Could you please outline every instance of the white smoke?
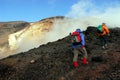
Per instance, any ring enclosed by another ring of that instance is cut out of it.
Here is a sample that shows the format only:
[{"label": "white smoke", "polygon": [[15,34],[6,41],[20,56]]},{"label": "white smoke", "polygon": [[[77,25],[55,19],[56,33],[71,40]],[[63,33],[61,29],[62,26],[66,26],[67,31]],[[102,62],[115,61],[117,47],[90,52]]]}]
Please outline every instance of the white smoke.
[{"label": "white smoke", "polygon": [[55,41],[59,39],[63,38],[69,35],[70,32],[74,31],[78,28],[82,29],[80,30],[84,30],[88,27],[85,27],[88,25],[83,23],[85,22],[78,19],[65,18],[64,20],[57,20],[53,21],[55,22],[50,32],[47,34],[45,35],[49,36],[48,39],[48,41]]},{"label": "white smoke", "polygon": [[[87,23],[88,21],[90,26],[91,25],[96,26],[102,23],[103,22],[107,23],[108,26],[114,27],[118,26],[116,27],[120,26],[120,22],[119,24],[120,18],[120,1],[118,0],[111,1],[109,0],[104,0],[106,1],[100,0],[101,1],[97,0],[81,0],[77,3],[75,4],[71,7],[71,11],[65,16],[76,18],[80,18],[83,22],[84,19]],[[95,2],[98,1],[98,3]]]},{"label": "white smoke", "polygon": [[34,24],[16,33],[9,35],[9,42],[10,50],[15,50],[15,53],[24,52],[29,50],[30,49],[37,47],[42,44],[46,44],[46,41],[42,39],[44,39],[44,33],[46,33],[42,31],[43,29],[42,25],[37,23]]}]

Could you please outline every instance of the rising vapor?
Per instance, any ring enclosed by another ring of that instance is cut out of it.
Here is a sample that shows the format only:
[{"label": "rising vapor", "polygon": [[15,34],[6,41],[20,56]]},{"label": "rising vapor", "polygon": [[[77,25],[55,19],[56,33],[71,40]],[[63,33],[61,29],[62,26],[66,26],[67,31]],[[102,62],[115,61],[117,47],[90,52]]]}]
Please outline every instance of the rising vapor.
[{"label": "rising vapor", "polygon": [[[89,23],[88,25],[91,25],[96,26],[102,23],[103,22],[108,23],[106,24],[110,27],[119,27],[120,25],[119,21],[120,19],[120,7],[119,3],[120,5],[120,0],[113,0],[115,1],[107,0],[102,1],[104,0],[80,0],[79,2],[73,5],[72,4],[71,11],[65,16],[76,18],[80,18],[83,22],[83,20]],[[98,3],[95,2],[98,1]]]}]

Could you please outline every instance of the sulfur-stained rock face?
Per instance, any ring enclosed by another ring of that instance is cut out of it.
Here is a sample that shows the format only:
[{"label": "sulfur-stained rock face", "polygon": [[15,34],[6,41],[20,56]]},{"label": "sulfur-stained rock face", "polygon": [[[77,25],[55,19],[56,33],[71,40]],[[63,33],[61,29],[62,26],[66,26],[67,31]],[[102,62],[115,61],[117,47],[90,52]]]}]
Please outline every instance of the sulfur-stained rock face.
[{"label": "sulfur-stained rock face", "polygon": [[[120,46],[119,48],[120,40],[120,28],[116,28],[110,29],[111,36],[109,38],[108,36],[109,45],[109,49],[103,50],[100,45],[100,41],[96,34],[96,28],[94,27],[88,27],[86,31],[84,31],[86,43],[86,47],[88,52],[88,62],[90,62],[86,65],[82,65],[80,59],[80,55],[78,60],[79,62],[79,67],[75,69],[74,67],[73,69],[72,62],[73,54],[72,52],[70,40],[70,36],[67,36],[64,38],[54,42],[49,42],[48,44],[39,46],[38,48],[35,48],[23,53],[17,54],[13,56],[8,57],[1,60],[0,61],[0,71],[3,71],[1,72],[0,73],[0,80],[119,80],[120,78],[120,64],[119,66],[120,60]],[[30,62],[32,61],[33,59],[35,62],[31,64]],[[2,67],[4,66],[5,68]],[[9,73],[10,71],[10,75]]]},{"label": "sulfur-stained rock face", "polygon": [[29,23],[21,21],[16,22],[18,21],[14,22],[0,22],[0,38],[1,42],[0,40],[0,46],[3,46],[8,43],[8,35],[16,32],[23,29],[24,28],[29,25]]},{"label": "sulfur-stained rock face", "polygon": [[54,20],[54,19],[61,18],[62,20],[62,18],[58,16],[59,17],[55,16],[57,17],[52,17],[41,20],[37,22],[30,22],[18,21],[4,22],[0,22],[0,37],[1,43],[0,41],[0,46],[5,44],[8,43],[8,35],[11,34],[15,33],[19,31],[32,25],[44,26],[42,27],[42,31],[46,30],[49,31],[49,30],[53,24]]},{"label": "sulfur-stained rock face", "polygon": [[[37,47],[42,44],[46,44],[47,43],[46,39],[48,38],[46,37],[44,37],[51,29],[55,20],[61,20],[65,17],[59,16],[55,16],[57,17],[52,17],[48,18],[35,22],[27,22],[21,21],[5,22],[0,22],[0,41],[1,39],[0,44],[0,56],[1,54],[0,58],[4,58],[10,55],[13,55],[20,52],[24,52],[35,47]],[[27,45],[22,45],[22,44],[26,44]]]},{"label": "sulfur-stained rock face", "polygon": [[21,30],[32,25],[35,26],[33,25],[37,26],[35,25],[42,26],[42,31],[49,31],[53,24],[55,19],[60,20],[60,19],[64,19],[64,17],[62,16],[56,16],[54,17],[46,18],[41,20],[37,22],[32,22],[18,21],[4,22],[0,22],[0,41],[2,38],[2,42],[0,42],[0,46],[1,44],[5,45],[3,44],[7,43],[9,33],[10,34],[12,34]]}]

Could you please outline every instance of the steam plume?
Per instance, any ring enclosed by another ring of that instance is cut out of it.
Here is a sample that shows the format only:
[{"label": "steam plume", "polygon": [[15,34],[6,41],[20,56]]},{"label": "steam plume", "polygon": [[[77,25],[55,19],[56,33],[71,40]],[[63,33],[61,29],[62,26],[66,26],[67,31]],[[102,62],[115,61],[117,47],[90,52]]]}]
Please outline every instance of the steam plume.
[{"label": "steam plume", "polygon": [[[102,23],[103,22],[108,23],[106,24],[110,27],[116,27],[120,26],[119,19],[120,21],[120,1],[118,0],[110,1],[112,0],[103,0],[105,1],[101,0],[80,0],[79,2],[73,5],[72,4],[71,10],[66,16],[72,17],[75,18],[79,18],[83,21],[84,19],[87,23],[88,21],[90,26],[91,25],[96,26]],[[98,3],[95,2],[97,1]]]}]

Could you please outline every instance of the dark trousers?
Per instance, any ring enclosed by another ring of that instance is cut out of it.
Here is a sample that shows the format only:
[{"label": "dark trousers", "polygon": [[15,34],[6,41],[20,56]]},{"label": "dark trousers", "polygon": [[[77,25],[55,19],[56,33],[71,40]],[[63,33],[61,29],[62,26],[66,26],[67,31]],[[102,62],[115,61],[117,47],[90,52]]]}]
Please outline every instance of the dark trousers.
[{"label": "dark trousers", "polygon": [[101,42],[101,46],[104,46],[108,44],[107,37],[106,35],[102,36],[99,37]]}]

